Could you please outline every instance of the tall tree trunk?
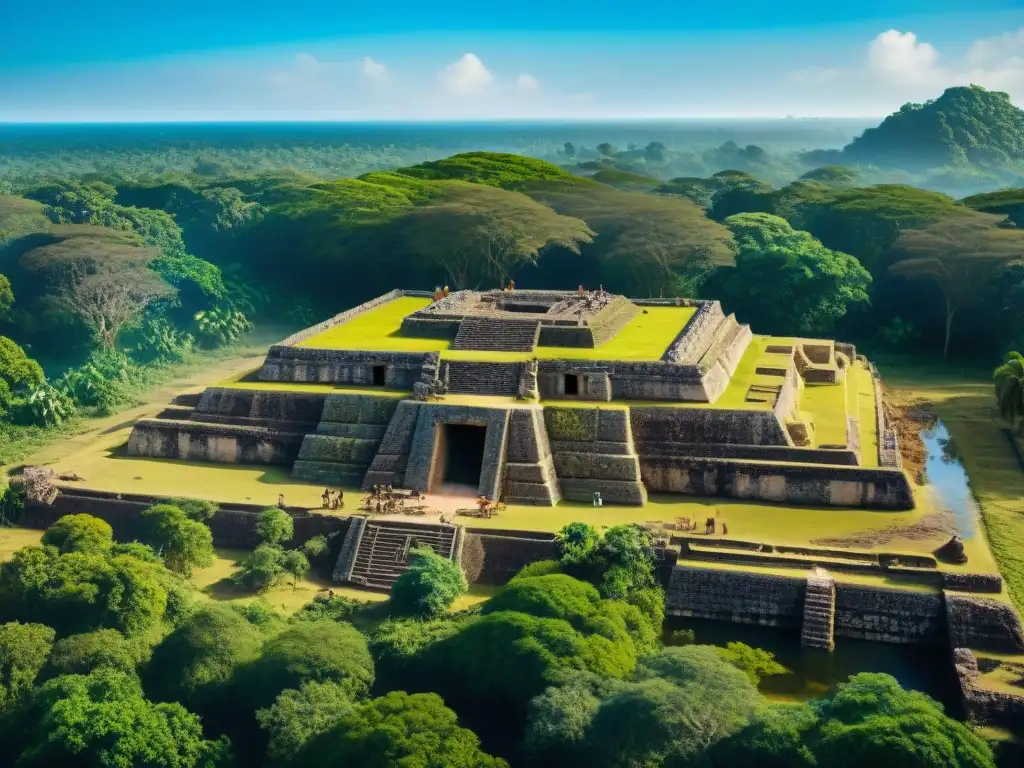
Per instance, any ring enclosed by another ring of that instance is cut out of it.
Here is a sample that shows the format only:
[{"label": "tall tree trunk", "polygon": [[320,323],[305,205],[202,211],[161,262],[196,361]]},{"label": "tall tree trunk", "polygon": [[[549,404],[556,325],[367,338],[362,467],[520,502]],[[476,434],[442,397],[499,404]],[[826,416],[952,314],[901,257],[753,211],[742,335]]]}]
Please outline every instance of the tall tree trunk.
[{"label": "tall tree trunk", "polygon": [[943,351],[943,358],[948,360],[948,354],[951,336],[951,328],[954,316],[958,308],[951,306],[948,296],[946,298],[946,314],[945,335]]}]

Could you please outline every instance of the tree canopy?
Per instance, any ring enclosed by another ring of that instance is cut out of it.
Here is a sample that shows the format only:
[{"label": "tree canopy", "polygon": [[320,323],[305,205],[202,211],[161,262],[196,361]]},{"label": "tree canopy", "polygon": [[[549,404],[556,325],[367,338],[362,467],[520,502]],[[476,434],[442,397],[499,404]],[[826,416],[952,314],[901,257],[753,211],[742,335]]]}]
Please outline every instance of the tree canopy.
[{"label": "tree canopy", "polygon": [[468,586],[460,565],[450,559],[436,554],[428,548],[409,550],[409,568],[396,580],[391,590],[391,601],[400,612],[410,615],[430,618],[441,615],[449,608],[456,598],[467,591]]}]

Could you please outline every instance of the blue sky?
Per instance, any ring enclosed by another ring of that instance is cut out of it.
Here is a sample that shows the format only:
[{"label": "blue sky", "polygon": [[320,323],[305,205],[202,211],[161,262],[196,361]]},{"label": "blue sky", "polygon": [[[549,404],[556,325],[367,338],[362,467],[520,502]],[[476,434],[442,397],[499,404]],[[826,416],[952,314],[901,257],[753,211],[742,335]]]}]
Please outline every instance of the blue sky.
[{"label": "blue sky", "polygon": [[885,114],[906,101],[936,97],[947,86],[972,82],[1008,91],[1018,104],[1024,104],[1024,4],[1019,0],[862,0],[856,3],[797,0],[735,0],[730,3],[652,0],[637,4],[599,0],[517,0],[513,3],[337,0],[179,0],[168,4],[147,0],[53,0],[33,3],[0,0],[0,121],[305,120],[804,116],[868,116]]}]

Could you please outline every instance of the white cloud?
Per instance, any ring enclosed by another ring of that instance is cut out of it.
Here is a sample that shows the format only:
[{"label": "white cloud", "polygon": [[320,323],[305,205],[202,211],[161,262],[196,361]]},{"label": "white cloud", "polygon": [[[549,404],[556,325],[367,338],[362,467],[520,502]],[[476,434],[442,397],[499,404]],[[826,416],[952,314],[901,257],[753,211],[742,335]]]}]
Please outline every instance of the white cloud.
[{"label": "white cloud", "polygon": [[919,41],[916,35],[911,32],[902,33],[896,30],[889,30],[878,35],[868,46],[868,67],[874,72],[902,80],[914,82],[931,77],[938,61],[938,51],[928,43]]},{"label": "white cloud", "polygon": [[516,81],[516,87],[519,92],[524,93],[532,93],[539,90],[540,85],[538,80],[532,74],[524,73],[519,75]]},{"label": "white cloud", "polygon": [[466,53],[460,59],[445,66],[437,76],[444,87],[451,92],[458,95],[469,95],[481,92],[487,88],[493,80],[493,75],[476,55],[471,53]]},{"label": "white cloud", "polygon": [[816,66],[791,73],[788,80],[809,89],[817,89],[824,100],[841,93],[849,106],[888,111],[907,100],[920,101],[938,97],[946,88],[971,84],[1007,92],[1016,103],[1024,104],[1024,28],[1000,36],[976,40],[959,56],[951,56],[918,37],[915,33],[890,30],[881,33],[868,43],[864,60],[860,66],[846,69]]},{"label": "white cloud", "polygon": [[361,66],[362,73],[371,80],[379,83],[388,80],[390,73],[388,67],[382,63],[378,62],[367,56],[362,59]]}]

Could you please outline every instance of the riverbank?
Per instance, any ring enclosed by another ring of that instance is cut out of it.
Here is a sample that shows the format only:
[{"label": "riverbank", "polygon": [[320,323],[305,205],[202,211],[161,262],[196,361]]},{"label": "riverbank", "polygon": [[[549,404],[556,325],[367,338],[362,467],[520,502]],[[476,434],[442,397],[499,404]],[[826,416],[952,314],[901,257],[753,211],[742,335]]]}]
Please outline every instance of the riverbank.
[{"label": "riverbank", "polygon": [[1024,610],[1024,476],[1006,436],[995,405],[991,375],[982,370],[955,369],[933,365],[895,363],[879,366],[888,388],[888,396],[897,407],[926,408],[942,421],[952,441],[944,449],[951,460],[959,460],[967,471],[972,492],[980,507],[984,530],[1010,596],[1018,610]]}]

